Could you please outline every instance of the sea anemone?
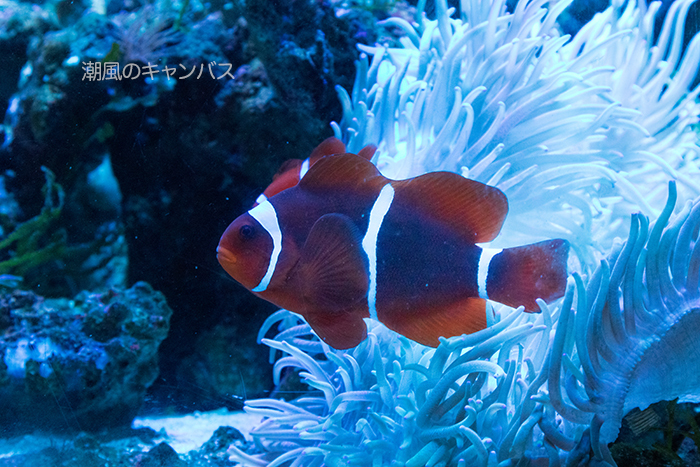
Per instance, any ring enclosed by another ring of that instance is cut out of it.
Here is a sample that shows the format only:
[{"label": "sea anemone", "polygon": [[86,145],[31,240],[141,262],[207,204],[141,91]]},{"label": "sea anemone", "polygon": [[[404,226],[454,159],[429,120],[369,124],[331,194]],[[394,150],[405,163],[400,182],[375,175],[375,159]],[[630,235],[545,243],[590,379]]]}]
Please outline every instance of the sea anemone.
[{"label": "sea anemone", "polygon": [[475,334],[444,340],[436,350],[413,342],[368,319],[369,338],[350,351],[334,350],[319,340],[300,316],[283,310],[271,316],[261,330],[261,337],[277,322],[281,330],[274,339],[261,339],[263,343],[286,354],[275,362],[274,375],[277,384],[283,369],[290,367],[297,369],[304,382],[317,391],[291,402],[269,399],[247,401],[246,411],[266,417],[265,421],[251,432],[260,455],[248,455],[232,446],[233,458],[249,465],[388,465],[392,463],[405,466],[454,465],[486,465],[490,459],[520,457],[530,445],[533,426],[543,416],[544,406],[529,399],[545,381],[541,367],[547,351],[552,321],[547,306],[539,317],[511,311],[495,326]]},{"label": "sea anemone", "polygon": [[683,27],[691,0],[676,1],[669,10],[656,43],[651,38],[660,1],[650,4],[616,1],[582,28],[575,37],[559,36],[555,20],[571,1],[550,2],[550,10],[543,8],[545,1],[518,2],[513,12],[506,12],[504,0],[490,2],[464,1],[458,19],[442,0],[436,0],[436,20],[430,20],[419,11],[414,25],[395,17],[383,22],[404,29],[403,48],[361,47],[372,59],[370,64],[365,54],[357,64],[357,74],[352,94],[338,88],[344,110],[342,122],[333,125],[337,137],[344,137],[351,152],[371,142],[378,145],[376,164],[388,177],[403,178],[434,170],[450,170],[501,188],[509,198],[510,210],[499,247],[560,236],[569,240],[585,268],[591,268],[610,246],[614,236],[624,236],[626,219],[637,210],[656,218],[663,207],[665,180],[678,179],[681,199],[692,199],[700,194],[700,153],[693,125],[699,120],[698,88],[688,91],[700,64],[700,36],[696,36],[682,54]]},{"label": "sea anemone", "polygon": [[634,408],[644,409],[652,403],[679,398],[679,402],[700,402],[700,375],[697,370],[700,359],[700,341],[696,338],[700,330],[700,240],[697,235],[700,224],[700,199],[688,203],[669,223],[677,198],[675,183],[671,182],[666,207],[650,229],[648,219],[640,214],[633,215],[628,241],[617,246],[609,257],[601,262],[585,289],[580,278],[576,278],[577,300],[576,311],[572,312],[572,300],[566,300],[558,324],[551,355],[548,386],[552,406],[563,418],[575,423],[590,423],[591,442],[595,456],[614,464],[606,446],[616,439],[624,415]]},{"label": "sea anemone", "polygon": [[144,64],[155,63],[164,58],[175,53],[177,45],[182,42],[183,37],[172,24],[172,20],[161,13],[156,12],[152,5],[147,5],[135,13],[121,12],[112,19],[112,23],[115,27],[114,33],[121,57],[121,61],[125,64],[139,62]]},{"label": "sea anemone", "polygon": [[[652,35],[659,2],[648,5],[617,1],[595,17],[572,38],[557,33],[556,18],[571,2],[521,1],[508,13],[503,0],[488,2],[463,0],[458,18],[444,0],[437,0],[436,20],[429,20],[419,8],[415,24],[393,17],[383,23],[403,29],[402,48],[364,47],[352,93],[339,89],[344,111],[342,122],[331,127],[353,153],[372,142],[379,147],[373,160],[387,177],[403,178],[434,170],[450,170],[501,188],[509,198],[510,213],[498,242],[500,247],[553,236],[568,238],[581,264],[569,280],[565,296],[555,304],[540,302],[541,314],[531,315],[494,304],[497,324],[473,335],[442,339],[438,349],[425,348],[368,319],[369,338],[354,349],[337,352],[320,341],[301,317],[283,310],[268,318],[259,339],[274,350],[276,382],[284,368],[295,368],[314,392],[291,402],[269,399],[247,401],[246,410],[265,417],[253,431],[255,455],[231,448],[232,458],[251,465],[356,465],[439,466],[494,465],[540,460],[550,465],[581,465],[592,456],[600,463],[615,464],[606,446],[616,438],[624,414],[666,398],[700,402],[700,376],[695,372],[700,356],[693,334],[700,332],[700,183],[700,150],[693,127],[699,120],[698,88],[689,89],[700,63],[700,39],[696,35],[683,52],[683,26],[691,1],[679,0],[671,6],[655,43]],[[277,324],[279,333],[272,339],[262,338]],[[667,200],[664,205],[666,181],[673,178]],[[675,204],[685,206],[674,217]]]},{"label": "sea anemone", "polygon": [[[352,350],[336,351],[320,341],[300,316],[284,310],[270,316],[259,333],[260,341],[285,355],[275,361],[274,376],[276,385],[284,368],[295,368],[313,393],[290,402],[274,399],[247,401],[246,411],[266,417],[251,433],[259,454],[251,455],[231,447],[233,458],[249,465],[271,466],[364,465],[436,466],[496,465],[501,461],[546,458],[550,465],[559,465],[563,457],[570,466],[588,458],[591,447],[597,460],[615,465],[606,445],[615,440],[624,415],[632,409],[675,398],[690,402],[700,402],[700,376],[695,370],[700,360],[700,343],[695,337],[700,331],[700,199],[689,203],[669,224],[677,196],[675,182],[671,182],[666,208],[650,230],[647,218],[637,213],[632,218],[629,238],[601,262],[586,288],[579,274],[573,274],[561,305],[552,309],[540,300],[541,315],[531,315],[504,307],[497,307],[498,324],[472,335],[443,339],[436,350],[413,342],[368,319],[369,338]],[[277,323],[280,331],[273,340],[262,338]]]}]

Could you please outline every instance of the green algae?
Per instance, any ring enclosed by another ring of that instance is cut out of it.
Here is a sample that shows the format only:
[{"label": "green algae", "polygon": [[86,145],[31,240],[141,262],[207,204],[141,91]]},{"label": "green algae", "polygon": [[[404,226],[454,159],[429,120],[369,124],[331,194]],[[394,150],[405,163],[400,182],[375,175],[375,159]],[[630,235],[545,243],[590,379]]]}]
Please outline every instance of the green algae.
[{"label": "green algae", "polygon": [[39,214],[16,227],[9,235],[0,241],[0,252],[4,252],[8,258],[0,262],[0,274],[11,274],[21,276],[34,267],[65,255],[66,251],[66,243],[65,234],[60,231],[50,231],[60,215],[64,204],[64,190],[55,180],[55,176],[47,167],[41,167],[46,179],[46,183],[42,190],[44,197],[44,205]]}]

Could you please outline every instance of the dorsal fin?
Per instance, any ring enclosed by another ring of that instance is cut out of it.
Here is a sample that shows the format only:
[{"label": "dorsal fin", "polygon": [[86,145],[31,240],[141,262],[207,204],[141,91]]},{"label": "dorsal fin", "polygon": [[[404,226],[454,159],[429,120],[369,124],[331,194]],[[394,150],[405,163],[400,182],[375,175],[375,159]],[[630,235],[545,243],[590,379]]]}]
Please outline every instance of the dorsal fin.
[{"label": "dorsal fin", "polygon": [[373,144],[369,144],[362,149],[358,152],[358,156],[359,156],[369,161],[371,160],[375,153],[377,149],[377,146]]},{"label": "dorsal fin", "polygon": [[320,143],[311,153],[309,157],[311,164],[313,164],[323,157],[336,154],[342,154],[346,152],[345,146],[343,142],[338,139],[334,137],[329,137]]},{"label": "dorsal fin", "polygon": [[[343,142],[334,137],[329,137],[323,141],[313,150],[308,158],[311,164],[313,164],[323,157],[335,154],[341,154],[345,153],[345,146]],[[286,173],[293,170],[297,171],[303,162],[301,159],[288,159],[281,164],[278,170],[273,177],[273,180]]]},{"label": "dorsal fin", "polygon": [[313,165],[299,183],[299,187],[311,191],[331,189],[335,190],[340,189],[356,188],[366,185],[370,188],[379,188],[388,182],[371,162],[355,154],[345,153],[322,158],[317,163]]},{"label": "dorsal fin", "polygon": [[286,173],[295,169],[296,169],[298,173],[298,169],[302,164],[303,161],[299,159],[289,159],[282,163],[279,168],[277,172],[273,176],[273,181],[282,175]]},{"label": "dorsal fin", "polygon": [[455,233],[471,243],[489,242],[498,235],[508,211],[508,203],[504,194],[498,189],[450,172],[432,172],[411,179],[391,182],[396,191],[395,202],[408,207],[418,215],[439,220],[443,224],[451,227]]}]

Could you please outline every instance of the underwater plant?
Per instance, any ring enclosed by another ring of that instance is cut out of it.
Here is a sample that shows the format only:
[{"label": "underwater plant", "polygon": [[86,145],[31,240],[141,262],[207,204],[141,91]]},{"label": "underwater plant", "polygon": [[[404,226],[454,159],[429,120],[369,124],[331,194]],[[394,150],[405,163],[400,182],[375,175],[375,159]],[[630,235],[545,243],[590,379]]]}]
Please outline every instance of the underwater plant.
[{"label": "underwater plant", "polygon": [[[52,171],[42,166],[45,179],[45,184],[42,190],[44,201],[42,209],[38,214],[23,222],[18,222],[5,215],[0,215],[0,223],[5,234],[0,236],[0,286],[11,288],[21,285],[25,287],[40,287],[48,295],[54,294],[57,287],[66,282],[66,278],[70,277],[69,283],[73,286],[82,280],[89,281],[94,277],[113,286],[123,282],[118,259],[112,262],[112,251],[120,249],[119,232],[115,224],[109,223],[98,229],[93,240],[85,243],[69,243],[66,229],[61,222],[66,194]],[[106,184],[95,178],[100,175],[93,171],[88,177],[89,182]]]},{"label": "underwater plant", "polygon": [[64,201],[64,190],[55,180],[54,174],[47,167],[42,167],[46,181],[43,191],[44,197],[44,204],[41,213],[23,223],[18,225],[8,234],[0,240],[0,251],[3,251],[4,258],[0,262],[0,274],[12,274],[23,275],[31,269],[46,262],[60,258],[66,253],[65,237],[60,233],[51,231],[62,210]]}]

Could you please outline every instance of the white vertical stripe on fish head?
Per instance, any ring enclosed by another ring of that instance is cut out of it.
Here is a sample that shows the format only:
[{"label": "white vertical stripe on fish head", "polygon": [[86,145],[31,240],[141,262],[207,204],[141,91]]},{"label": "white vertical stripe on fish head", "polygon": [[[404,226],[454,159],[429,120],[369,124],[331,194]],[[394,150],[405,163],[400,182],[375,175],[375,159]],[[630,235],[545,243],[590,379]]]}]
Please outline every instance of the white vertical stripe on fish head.
[{"label": "white vertical stripe on fish head", "polygon": [[261,193],[257,198],[255,202],[258,204],[262,204],[263,202],[267,201],[268,198],[267,197],[264,193]]},{"label": "white vertical stripe on fish head", "polygon": [[299,180],[301,180],[305,175],[308,171],[310,166],[310,159],[308,158],[302,162],[299,173]]},{"label": "white vertical stripe on fish head", "polygon": [[371,318],[377,320],[376,300],[377,288],[377,241],[380,228],[387,213],[390,208],[394,198],[395,191],[389,182],[382,189],[379,195],[375,201],[370,212],[369,221],[367,231],[362,241],[362,246],[368,258],[369,270],[368,307]]},{"label": "white vertical stripe on fish head", "polygon": [[273,242],[273,249],[270,256],[267,271],[258,285],[251,290],[254,292],[262,292],[266,290],[274,273],[278,259],[282,249],[282,235],[275,209],[267,199],[248,212],[254,219],[258,221],[271,237]]},{"label": "white vertical stripe on fish head", "polygon": [[484,248],[481,253],[478,265],[478,271],[477,276],[479,297],[485,299],[489,299],[486,288],[489,266],[493,257],[502,252],[502,249],[494,249]]}]

